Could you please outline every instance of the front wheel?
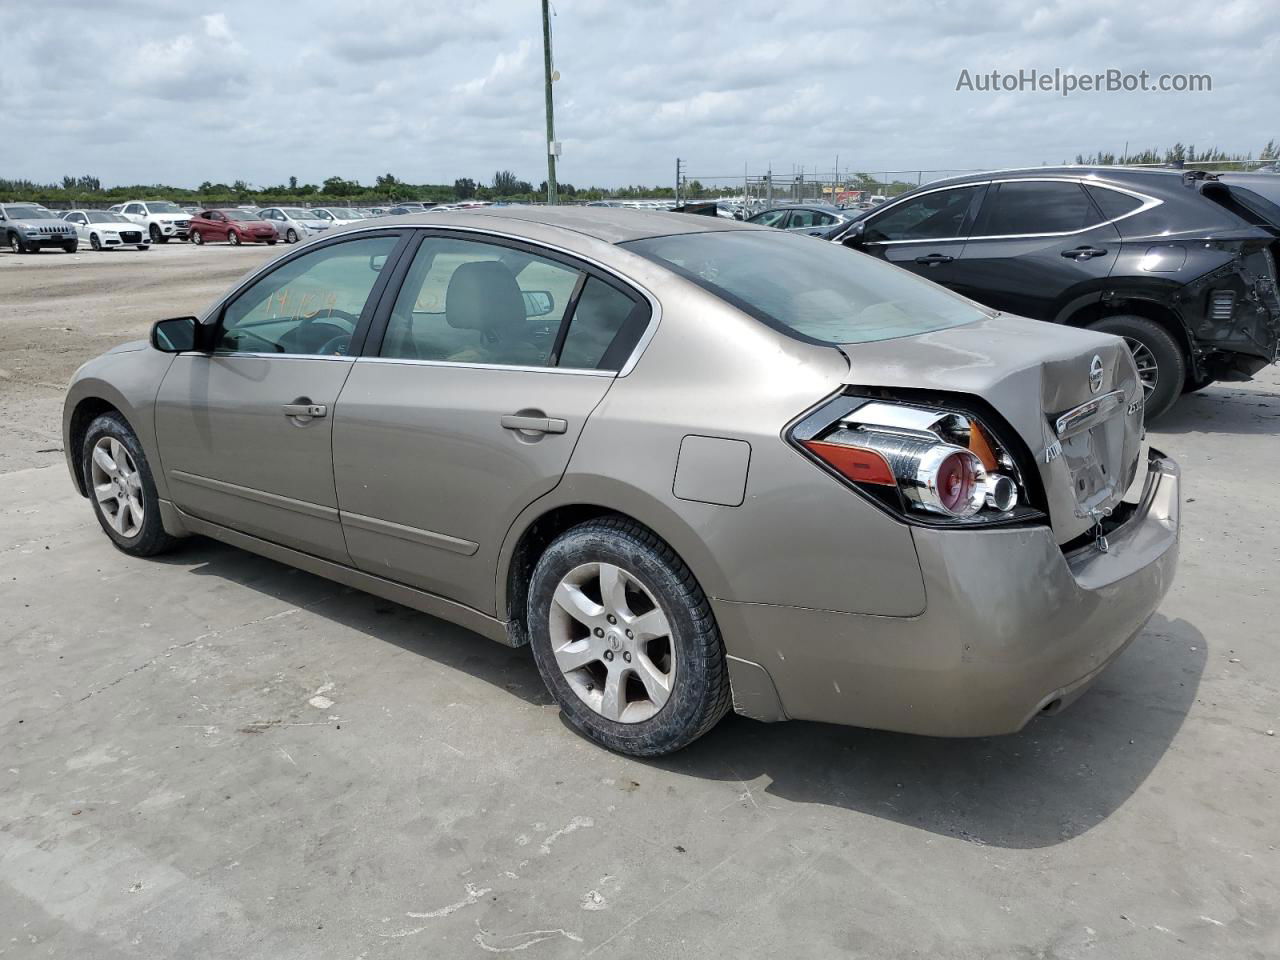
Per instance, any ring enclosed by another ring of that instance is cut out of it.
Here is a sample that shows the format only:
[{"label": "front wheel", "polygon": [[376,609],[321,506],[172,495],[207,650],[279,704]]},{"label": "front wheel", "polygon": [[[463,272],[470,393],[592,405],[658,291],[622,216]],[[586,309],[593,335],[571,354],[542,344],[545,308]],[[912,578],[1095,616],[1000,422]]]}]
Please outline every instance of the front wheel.
[{"label": "front wheel", "polygon": [[288,243],[292,244],[297,243],[299,238],[297,232],[291,228],[287,231],[285,239]]},{"label": "front wheel", "polygon": [[96,233],[91,233],[90,240],[91,249],[95,251],[101,251],[102,247],[100,239]]},{"label": "front wheel", "polygon": [[134,556],[151,556],[172,548],[178,541],[164,531],[159,511],[159,500],[150,468],[136,435],[120,414],[113,412],[99,416],[90,425],[82,444],[81,463],[85,488],[100,524],[117,549]]},{"label": "front wheel", "polygon": [[140,244],[137,246],[137,250],[145,252],[151,249],[150,245],[144,244]]},{"label": "front wheel", "polygon": [[1182,349],[1170,333],[1160,325],[1142,316],[1121,315],[1104,318],[1093,324],[1090,328],[1123,337],[1132,354],[1144,392],[1146,421],[1151,422],[1169,410],[1179,397],[1186,378],[1186,362]]},{"label": "front wheel", "polygon": [[78,240],[76,240],[62,244],[62,249],[67,253],[72,254],[76,253],[78,249]]},{"label": "front wheel", "polygon": [[149,228],[149,235],[153,244],[156,243],[162,242],[162,235],[159,229],[155,224],[151,224]]},{"label": "front wheel", "polygon": [[241,243],[241,239],[238,233],[231,231],[228,235],[228,243],[233,246],[239,246]]},{"label": "front wheel", "polygon": [[9,246],[12,253],[17,254],[22,254],[28,252],[27,248],[21,237],[16,233],[9,234]]},{"label": "front wheel", "polygon": [[190,234],[190,239],[193,244],[198,246],[203,244],[204,242],[203,234],[197,231]]},{"label": "front wheel", "polygon": [[569,722],[586,736],[609,749],[636,756],[654,756],[675,752],[709,731],[731,707],[724,648],[708,601],[690,570],[668,545],[643,527],[620,517],[586,522],[562,534],[545,551],[532,574],[527,611],[530,641],[538,670]]}]

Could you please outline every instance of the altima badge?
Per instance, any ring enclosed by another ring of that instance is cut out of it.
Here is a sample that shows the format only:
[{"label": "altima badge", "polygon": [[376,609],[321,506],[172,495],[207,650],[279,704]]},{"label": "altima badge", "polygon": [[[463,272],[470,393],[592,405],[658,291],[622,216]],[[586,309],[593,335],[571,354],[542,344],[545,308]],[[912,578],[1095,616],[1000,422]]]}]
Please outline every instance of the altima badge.
[{"label": "altima badge", "polygon": [[1089,386],[1092,393],[1097,393],[1102,387],[1104,376],[1104,370],[1103,363],[1099,355],[1094,355],[1090,364],[1088,376]]}]

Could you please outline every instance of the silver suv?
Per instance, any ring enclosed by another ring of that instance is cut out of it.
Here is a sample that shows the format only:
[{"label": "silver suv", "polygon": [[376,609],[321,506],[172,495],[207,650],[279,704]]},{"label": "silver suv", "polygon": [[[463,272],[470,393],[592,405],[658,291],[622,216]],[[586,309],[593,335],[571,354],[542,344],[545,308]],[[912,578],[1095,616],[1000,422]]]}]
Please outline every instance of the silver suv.
[{"label": "silver suv", "polygon": [[69,253],[75,253],[78,248],[78,238],[74,227],[43,207],[32,204],[0,204],[0,230],[9,249],[16,254],[37,252],[44,247],[58,247]]}]

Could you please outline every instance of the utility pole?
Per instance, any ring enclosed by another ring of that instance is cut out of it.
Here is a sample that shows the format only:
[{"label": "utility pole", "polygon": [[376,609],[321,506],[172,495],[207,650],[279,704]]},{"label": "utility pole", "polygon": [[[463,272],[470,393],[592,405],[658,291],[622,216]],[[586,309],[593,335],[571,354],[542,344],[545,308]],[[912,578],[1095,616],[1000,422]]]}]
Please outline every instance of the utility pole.
[{"label": "utility pole", "polygon": [[677,157],[676,162],[675,195],[676,205],[680,206],[681,195],[682,173],[682,160]]},{"label": "utility pole", "polygon": [[552,85],[553,79],[549,9],[549,0],[542,0],[542,19],[544,52],[547,158],[548,169],[547,186],[547,203],[554,206],[558,201],[558,192],[556,176],[556,159],[559,152],[559,144],[555,141],[553,97]]}]

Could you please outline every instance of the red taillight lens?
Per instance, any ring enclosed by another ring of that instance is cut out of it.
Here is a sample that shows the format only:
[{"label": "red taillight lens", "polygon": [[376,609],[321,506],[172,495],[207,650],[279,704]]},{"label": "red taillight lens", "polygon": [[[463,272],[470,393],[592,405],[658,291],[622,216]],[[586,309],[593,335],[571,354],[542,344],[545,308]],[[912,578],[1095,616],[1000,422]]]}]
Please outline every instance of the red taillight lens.
[{"label": "red taillight lens", "polygon": [[887,459],[877,451],[847,445],[816,440],[802,441],[803,446],[852,482],[880,485],[896,486],[897,481]]}]

